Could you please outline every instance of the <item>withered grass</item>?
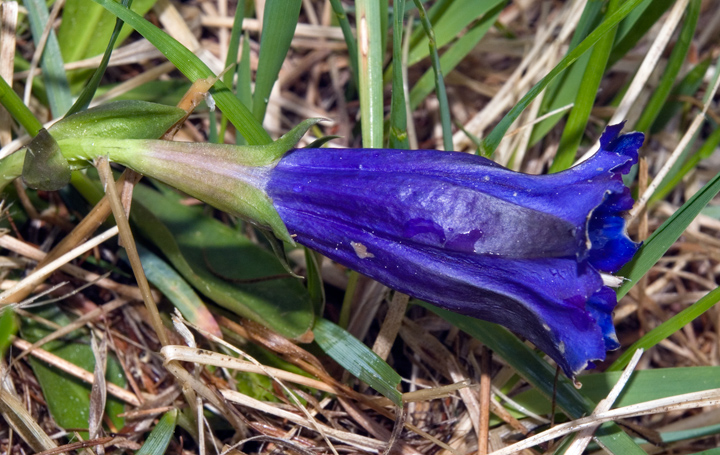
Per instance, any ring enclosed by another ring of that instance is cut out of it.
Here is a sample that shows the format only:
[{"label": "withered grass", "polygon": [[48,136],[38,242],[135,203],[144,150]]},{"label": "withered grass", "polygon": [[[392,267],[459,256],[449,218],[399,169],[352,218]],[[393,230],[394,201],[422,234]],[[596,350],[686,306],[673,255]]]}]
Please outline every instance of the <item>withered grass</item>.
[{"label": "withered grass", "polygon": [[[0,365],[4,390],[0,424],[0,450],[9,453],[101,453],[130,453],[139,448],[161,414],[173,408],[208,409],[223,416],[230,425],[218,430],[201,421],[187,422],[171,444],[169,453],[297,454],[387,453],[389,440],[394,454],[487,454],[548,428],[549,416],[518,420],[493,398],[506,395],[493,386],[513,376],[513,370],[477,342],[440,319],[415,307],[406,312],[408,298],[364,277],[358,280],[348,329],[401,373],[406,404],[402,419],[389,401],[351,379],[335,364],[253,323],[215,315],[231,348],[194,330],[192,340],[203,352],[187,346],[189,340],[159,323],[159,313],[141,300],[159,301],[161,313],[172,310],[157,292],[141,292],[130,279],[102,276],[82,262],[89,255],[99,256],[109,247],[84,241],[111,212],[120,215],[120,199],[105,204],[86,217],[87,231],[72,225],[67,208],[57,198],[53,213],[38,213],[25,198],[33,218],[34,232],[16,230],[0,236],[0,245],[9,262],[2,266],[1,290],[26,296],[46,292],[37,301],[63,297],[62,307],[79,318],[63,329],[49,321],[40,321],[56,331],[49,339],[64,336],[69,330],[83,326],[103,340],[108,352],[119,360],[129,384],[126,390],[107,383],[107,393],[125,401],[126,428],[96,439],[64,445],[68,434],[53,422],[38,383],[24,357],[34,356],[90,384],[96,377],[41,349],[46,340],[33,344],[17,337],[10,354]],[[582,2],[514,2],[504,10],[498,21],[515,37],[511,41],[494,29],[446,79],[453,119],[476,136],[484,137],[504,114],[563,57],[582,10]],[[335,146],[359,146],[359,137],[352,132],[358,116],[358,103],[344,101],[344,88],[351,78],[341,28],[334,26],[328,1],[305,0],[293,43],[271,97],[265,125],[275,137],[309,116],[333,119],[323,126],[323,134],[339,134]],[[720,220],[700,214],[672,248],[619,304],[614,317],[622,346],[627,346],[720,284]],[[161,0],[150,15],[177,39],[203,57],[216,73],[222,72],[232,15],[227,0],[178,3]],[[616,108],[607,103],[595,109],[590,121],[599,124],[639,116],[632,107],[647,96],[649,83],[687,3],[679,0],[648,37],[615,66],[601,89],[611,92],[632,79],[632,95]],[[677,431],[720,423],[717,392],[649,404],[650,409],[625,409],[612,415],[604,409],[580,422],[590,428],[605,420],[629,419],[630,424],[656,432]],[[720,311],[715,307],[649,351],[639,361],[637,369],[720,365]],[[562,130],[555,128],[541,146],[531,146],[528,126],[538,121],[539,98],[523,113],[497,151],[495,159],[518,170],[537,174],[549,168]],[[148,81],[171,77],[174,69],[143,39],[135,39],[118,50],[111,61],[111,76],[121,83],[98,100],[111,99]],[[717,154],[693,171],[665,201],[645,207],[646,198],[632,211],[631,237],[643,240],[720,169]],[[643,153],[640,196],[654,184],[681,150],[703,108],[697,105],[686,112],[687,121],[678,121],[676,134],[661,133]],[[421,148],[442,147],[437,101],[432,95],[411,114],[410,142]],[[720,2],[705,2],[696,38],[696,61],[720,50],[716,31]],[[22,285],[7,278],[10,269],[25,268],[30,271],[83,244],[89,250],[79,259],[59,265]],[[238,371],[270,376],[275,402],[263,401],[235,389]],[[665,446],[643,446],[648,453],[690,453],[720,446],[719,436]],[[207,116],[192,115],[175,137],[180,140],[205,140],[208,127]],[[244,352],[264,348],[303,372],[289,372],[260,364]],[[325,259],[320,263],[327,283],[342,291],[348,282],[343,269]],[[4,77],[24,80],[32,73],[4,74],[13,67],[7,31],[0,41],[0,66]],[[246,18],[244,27],[250,34],[251,68],[256,70],[260,21]],[[69,228],[75,228],[59,253],[38,247],[53,244],[59,230],[64,238]],[[456,150],[467,150],[473,143],[457,128],[453,140]],[[409,81],[416,81],[430,63],[424,62],[407,70]],[[10,142],[8,123],[0,118],[0,138],[4,147]],[[519,453],[538,454],[538,446],[550,451],[549,439]],[[93,67],[96,58],[67,65],[71,68]],[[527,387],[520,379],[508,396]],[[489,426],[488,412],[502,423]],[[227,355],[232,348],[241,353],[239,359]],[[127,232],[121,232],[124,242],[133,242]],[[340,303],[330,295],[328,306]],[[10,3],[0,5],[4,15]],[[719,116],[709,107],[708,116]]]}]

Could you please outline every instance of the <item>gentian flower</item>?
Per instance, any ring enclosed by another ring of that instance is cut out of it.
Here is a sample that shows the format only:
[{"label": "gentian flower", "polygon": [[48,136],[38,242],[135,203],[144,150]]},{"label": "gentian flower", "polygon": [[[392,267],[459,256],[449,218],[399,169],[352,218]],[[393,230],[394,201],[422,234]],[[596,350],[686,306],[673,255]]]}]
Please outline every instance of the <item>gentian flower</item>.
[{"label": "gentian flower", "polygon": [[616,304],[615,291],[604,285],[600,272],[615,272],[631,258],[639,246],[626,236],[622,212],[631,208],[633,201],[621,178],[637,160],[637,151],[645,138],[640,132],[618,136],[623,124],[608,127],[601,139],[601,149],[589,160],[558,174],[536,176],[513,172],[482,157],[462,153],[427,150],[327,149],[295,149],[284,156],[270,172],[265,189],[294,240],[388,286],[452,311],[498,323],[525,337],[553,358],[568,376],[573,377],[593,361],[605,359],[605,352],[619,347],[610,315]]},{"label": "gentian flower", "polygon": [[533,342],[556,362],[570,378],[619,345],[610,316],[616,304],[615,292],[604,284],[601,273],[615,273],[631,258],[639,246],[627,237],[622,213],[634,203],[621,178],[637,160],[637,152],[645,137],[640,133],[620,134],[623,124],[609,126],[602,136],[600,150],[587,161],[557,174],[535,176],[514,172],[484,158],[470,154],[429,150],[333,149],[297,149],[288,151],[314,121],[307,121],[270,146],[237,148],[233,146],[140,140],[113,140],[87,137],[57,142],[66,158],[77,165],[102,154],[141,173],[156,178],[206,202],[272,230],[279,238],[308,246],[338,262],[399,291],[459,313],[500,324]]}]

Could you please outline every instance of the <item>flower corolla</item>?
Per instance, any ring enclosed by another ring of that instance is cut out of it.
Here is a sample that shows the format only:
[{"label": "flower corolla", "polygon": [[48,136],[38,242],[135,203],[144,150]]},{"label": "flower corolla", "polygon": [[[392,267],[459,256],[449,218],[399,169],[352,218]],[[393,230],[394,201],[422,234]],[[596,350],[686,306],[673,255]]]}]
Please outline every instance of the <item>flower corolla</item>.
[{"label": "flower corolla", "polygon": [[264,189],[294,240],[394,289],[458,313],[497,323],[528,339],[554,359],[570,378],[594,362],[605,358],[606,351],[619,348],[611,317],[616,301],[614,290],[604,285],[600,272],[615,273],[631,258],[639,246],[627,237],[622,214],[634,203],[621,178],[637,160],[637,152],[645,137],[640,133],[619,134],[623,124],[609,126],[601,138],[601,149],[591,158],[566,171],[547,175],[529,175],[512,171],[482,157],[463,153],[428,150],[340,149],[295,149],[286,154],[270,171]]}]

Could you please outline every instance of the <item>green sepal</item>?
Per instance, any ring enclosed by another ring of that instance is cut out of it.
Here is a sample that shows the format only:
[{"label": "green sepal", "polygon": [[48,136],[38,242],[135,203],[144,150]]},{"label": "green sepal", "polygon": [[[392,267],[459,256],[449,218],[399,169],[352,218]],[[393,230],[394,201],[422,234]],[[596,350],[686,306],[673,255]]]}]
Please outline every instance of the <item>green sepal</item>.
[{"label": "green sepal", "polygon": [[293,271],[288,259],[285,249],[285,246],[281,239],[276,236],[273,231],[260,228],[259,230],[267,240],[276,258],[288,274],[297,279],[304,279],[305,277],[297,274]]},{"label": "green sepal", "polygon": [[27,146],[22,172],[23,179],[30,188],[48,191],[52,191],[57,190],[65,186],[70,181],[71,171],[67,160],[63,155],[55,139],[43,128],[39,132]]},{"label": "green sepal", "polygon": [[276,162],[298,143],[300,140],[311,127],[326,119],[320,118],[311,118],[305,120],[277,140],[269,144],[261,146],[256,146],[263,151],[258,150],[258,157],[262,156],[262,164],[268,164]]}]

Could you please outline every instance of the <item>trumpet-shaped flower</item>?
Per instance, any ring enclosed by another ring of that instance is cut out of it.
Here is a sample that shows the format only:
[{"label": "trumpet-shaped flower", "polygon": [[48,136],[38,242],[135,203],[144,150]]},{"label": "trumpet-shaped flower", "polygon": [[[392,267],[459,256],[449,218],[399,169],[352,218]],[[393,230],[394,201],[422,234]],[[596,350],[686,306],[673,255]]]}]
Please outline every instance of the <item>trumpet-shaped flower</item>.
[{"label": "trumpet-shaped flower", "polygon": [[394,289],[453,311],[503,325],[525,337],[553,358],[568,376],[574,376],[593,361],[604,359],[606,351],[619,347],[610,316],[616,304],[615,293],[603,283],[601,272],[615,272],[632,257],[639,246],[627,237],[622,213],[634,204],[621,178],[635,162],[644,138],[640,133],[619,135],[622,125],[609,126],[602,136],[600,150],[588,160],[561,173],[536,176],[514,172],[476,155],[429,150],[331,149],[290,149],[315,120],[308,120],[269,146],[238,148],[234,146],[139,140],[111,140],[92,136],[57,141],[64,155],[75,164],[103,154],[137,171],[159,179],[217,207],[273,230],[278,237],[303,244]]},{"label": "trumpet-shaped flower", "polygon": [[601,148],[592,158],[568,170],[556,174],[536,176],[513,172],[477,155],[429,150],[325,149],[295,149],[284,156],[270,172],[265,189],[293,239],[390,287],[452,311],[498,323],[527,338],[553,358],[568,376],[574,376],[594,360],[604,360],[606,351],[619,347],[610,316],[616,304],[615,293],[604,285],[600,272],[615,272],[632,257],[638,246],[626,236],[623,214],[634,202],[620,177],[635,163],[644,138],[640,133],[619,135],[622,124],[608,127],[601,139]]}]

